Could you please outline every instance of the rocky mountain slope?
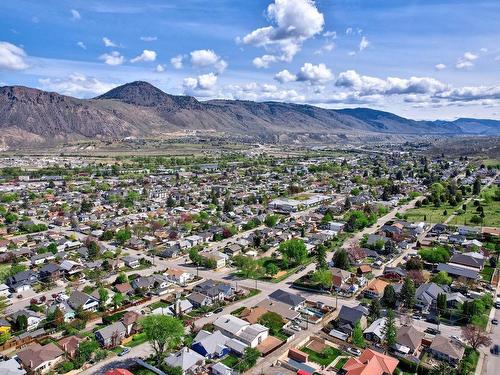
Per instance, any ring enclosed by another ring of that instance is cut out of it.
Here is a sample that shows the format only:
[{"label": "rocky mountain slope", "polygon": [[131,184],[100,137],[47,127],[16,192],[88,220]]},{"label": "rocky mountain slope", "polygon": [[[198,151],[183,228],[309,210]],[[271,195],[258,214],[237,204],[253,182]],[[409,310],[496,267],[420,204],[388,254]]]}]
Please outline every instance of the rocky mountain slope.
[{"label": "rocky mountain slope", "polygon": [[192,97],[170,95],[146,82],[137,81],[117,87],[104,94],[93,99],[79,99],[36,89],[18,86],[0,87],[0,141],[4,149],[24,145],[32,145],[84,139],[115,139],[130,136],[142,137],[159,136],[183,130],[199,130],[223,132],[227,134],[242,134],[260,137],[301,134],[331,134],[377,136],[382,134],[437,135],[500,135],[500,120],[460,119],[453,121],[417,121],[403,118],[390,113],[364,108],[336,110],[325,109],[313,106],[274,102],[258,102],[231,100],[214,100],[201,102]]}]

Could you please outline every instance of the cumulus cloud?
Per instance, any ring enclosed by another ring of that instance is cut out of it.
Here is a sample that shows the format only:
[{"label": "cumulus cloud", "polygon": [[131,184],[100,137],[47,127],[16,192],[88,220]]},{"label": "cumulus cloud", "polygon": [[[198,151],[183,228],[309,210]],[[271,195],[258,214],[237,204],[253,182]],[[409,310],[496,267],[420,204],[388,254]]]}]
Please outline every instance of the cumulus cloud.
[{"label": "cumulus cloud", "polygon": [[132,63],[141,62],[148,62],[155,61],[157,55],[155,51],[151,50],[143,50],[143,52],[141,54],[130,60]]},{"label": "cumulus cloud", "polygon": [[269,53],[253,61],[254,65],[258,67],[268,67],[270,63],[281,61],[290,62],[299,51],[305,41],[322,32],[324,24],[324,19],[323,14],[319,12],[313,0],[274,0],[276,1],[268,6],[266,14],[272,25],[266,26],[255,30],[238,40],[247,45],[251,45],[265,49]]},{"label": "cumulus cloud", "polygon": [[413,77],[406,79],[395,77],[389,77],[385,79],[374,77],[359,75],[355,70],[349,70],[339,74],[335,84],[337,87],[348,88],[356,92],[359,96],[378,95],[422,94],[434,94],[446,90],[449,86],[433,78],[427,77]]},{"label": "cumulus cloud", "polygon": [[140,39],[141,40],[146,42],[150,42],[155,41],[158,39],[156,36],[141,36]]},{"label": "cumulus cloud", "polygon": [[323,53],[324,52],[329,52],[333,50],[334,50],[335,46],[336,45],[332,42],[327,42],[319,49],[314,52],[314,54],[319,55]]},{"label": "cumulus cloud", "polygon": [[275,80],[281,83],[286,83],[291,82],[297,80],[297,76],[289,72],[289,71],[285,69],[277,73],[274,77]]},{"label": "cumulus cloud", "polygon": [[310,84],[315,84],[324,83],[332,79],[333,79],[333,75],[330,69],[326,67],[326,65],[322,63],[318,64],[319,65],[314,65],[310,63],[305,63],[300,69],[297,75],[297,81],[306,81],[312,83]]},{"label": "cumulus cloud", "polygon": [[155,72],[160,73],[164,72],[165,70],[165,65],[161,64],[158,64],[155,68]]},{"label": "cumulus cloud", "polygon": [[69,77],[62,79],[45,78],[39,79],[39,84],[43,90],[54,91],[67,95],[81,97],[87,97],[101,94],[115,87],[115,84],[102,82],[93,77],[89,77],[83,74],[76,73],[69,75]]},{"label": "cumulus cloud", "polygon": [[196,67],[214,67],[220,74],[226,69],[228,64],[223,60],[212,50],[197,50],[190,52],[191,60],[191,64]]},{"label": "cumulus cloud", "polygon": [[460,101],[467,102],[471,101],[484,100],[500,100],[500,86],[475,86],[469,87],[454,88],[437,94],[435,97],[446,100],[455,102]]},{"label": "cumulus cloud", "polygon": [[79,41],[78,43],[77,41],[77,46],[85,50],[87,49],[86,45],[81,41]]},{"label": "cumulus cloud", "polygon": [[70,10],[71,16],[71,20],[76,21],[81,19],[81,15],[80,15],[79,11],[75,10],[76,9],[72,9]]},{"label": "cumulus cloud", "polygon": [[365,49],[371,44],[365,36],[362,36],[359,46],[359,51],[363,51]]},{"label": "cumulus cloud", "polygon": [[336,31],[327,31],[322,34],[325,38],[335,39],[337,38],[337,34]]},{"label": "cumulus cloud", "polygon": [[124,57],[117,51],[111,51],[113,52],[103,54],[98,58],[103,61],[107,64],[113,66],[121,65],[124,61]]},{"label": "cumulus cloud", "polygon": [[196,78],[190,77],[184,79],[183,84],[184,93],[190,95],[203,96],[207,96],[211,95],[211,91],[216,87],[218,77],[215,73],[211,73],[201,75]]},{"label": "cumulus cloud", "polygon": [[178,55],[176,56],[171,58],[170,61],[171,65],[176,69],[182,69],[183,65],[183,57],[182,55]]},{"label": "cumulus cloud", "polygon": [[107,37],[103,37],[102,40],[105,47],[118,47],[118,45],[108,38]]},{"label": "cumulus cloud", "polygon": [[478,57],[477,55],[472,53],[473,52],[465,52],[464,55],[457,60],[456,67],[458,69],[466,69],[470,68],[474,66],[474,62]]},{"label": "cumulus cloud", "polygon": [[15,70],[23,70],[29,67],[25,60],[27,56],[25,52],[22,48],[16,46],[8,42],[0,41],[0,69]]},{"label": "cumulus cloud", "polygon": [[230,98],[241,100],[264,101],[274,100],[279,101],[299,102],[303,102],[306,100],[305,96],[300,94],[295,90],[280,90],[274,85],[252,82],[244,85],[231,85],[225,88],[226,90],[226,95]]},{"label": "cumulus cloud", "polygon": [[446,68],[446,65],[441,63],[437,64],[434,66],[436,70],[440,71]]}]

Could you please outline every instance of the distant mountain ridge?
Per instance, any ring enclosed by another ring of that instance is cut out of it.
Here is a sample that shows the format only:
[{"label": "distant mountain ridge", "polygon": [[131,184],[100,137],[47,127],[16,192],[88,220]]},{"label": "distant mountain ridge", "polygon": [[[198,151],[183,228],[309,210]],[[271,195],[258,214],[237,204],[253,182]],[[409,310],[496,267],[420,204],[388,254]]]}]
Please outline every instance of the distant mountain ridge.
[{"label": "distant mountain ridge", "polygon": [[199,130],[223,132],[232,135],[242,134],[258,137],[305,134],[340,134],[349,136],[364,135],[443,135],[500,135],[500,121],[495,120],[462,118],[454,121],[418,121],[404,118],[391,113],[367,108],[344,109],[338,110],[320,108],[315,106],[276,102],[258,102],[235,100],[221,100],[199,101],[193,97],[170,95],[146,82],[136,81],[115,88],[93,99],[81,99],[21,86],[0,86],[0,137],[4,150],[19,145],[32,145],[84,139],[113,139],[131,136],[144,137],[159,136],[183,130]]}]

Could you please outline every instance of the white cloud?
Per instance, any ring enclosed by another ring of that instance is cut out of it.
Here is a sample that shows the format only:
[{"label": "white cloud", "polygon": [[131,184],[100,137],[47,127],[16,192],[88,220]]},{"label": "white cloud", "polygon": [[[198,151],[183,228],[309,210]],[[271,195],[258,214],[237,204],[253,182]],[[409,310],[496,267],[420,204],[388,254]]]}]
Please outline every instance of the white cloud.
[{"label": "white cloud", "polygon": [[305,63],[300,69],[297,75],[297,81],[306,81],[312,84],[317,84],[326,82],[333,79],[333,75],[330,69],[326,67],[326,65],[322,63],[318,64],[319,65],[314,65],[310,63]]},{"label": "white cloud", "polygon": [[160,73],[164,72],[165,70],[165,65],[161,64],[158,64],[155,69],[155,72]]},{"label": "white cloud", "polygon": [[220,74],[227,68],[227,63],[223,60],[212,50],[196,50],[191,52],[190,51],[191,61],[192,65],[196,67],[206,67],[213,66]]},{"label": "white cloud", "polygon": [[446,68],[446,65],[441,63],[437,64],[436,63],[435,68],[436,70],[440,71]]},{"label": "white cloud", "polygon": [[201,75],[196,78],[190,77],[184,79],[183,83],[184,93],[188,95],[209,96],[211,92],[215,87],[217,83],[218,78],[216,74],[211,73]]},{"label": "white cloud", "polygon": [[350,35],[353,34],[353,29],[352,27],[348,27],[347,29],[346,27],[345,33],[346,35]]},{"label": "white cloud", "polygon": [[8,42],[0,41],[0,69],[15,70],[22,70],[28,68],[28,65],[25,60],[27,56],[25,52],[22,48],[16,46]]},{"label": "white cloud", "polygon": [[102,40],[103,42],[105,47],[118,47],[118,45],[108,38],[107,37],[103,37]]},{"label": "white cloud", "polygon": [[170,61],[171,65],[176,69],[182,69],[183,65],[183,57],[182,55],[178,55],[176,56],[171,58]]},{"label": "white cloud", "polygon": [[500,100],[500,86],[478,86],[474,87],[465,87],[450,89],[436,95],[434,95],[438,98],[443,99],[454,102],[459,101],[465,102],[481,100]]},{"label": "white cloud", "polygon": [[290,62],[300,50],[303,43],[323,30],[324,22],[323,14],[319,12],[313,0],[275,0],[275,2],[269,5],[266,13],[268,18],[274,25],[266,26],[255,30],[243,37],[241,41],[245,44],[263,48],[270,53],[253,60],[254,65],[262,67],[267,67],[270,63],[278,61]]},{"label": "white cloud", "polygon": [[93,77],[89,77],[83,74],[75,73],[64,79],[54,78],[43,78],[38,80],[43,90],[54,91],[63,94],[72,96],[85,97],[94,96],[108,91],[116,86],[115,84],[102,82]]},{"label": "white cloud", "polygon": [[457,60],[456,67],[458,69],[466,69],[470,68],[474,66],[474,62],[478,57],[477,55],[472,53],[473,52],[465,52],[464,55]]},{"label": "white cloud", "polygon": [[355,51],[352,51],[348,52],[348,55],[351,56],[355,56],[356,54],[356,52]]},{"label": "white cloud", "polygon": [[413,77],[406,79],[395,77],[389,77],[385,80],[380,78],[360,75],[355,70],[349,70],[344,72],[340,73],[335,83],[336,87],[347,88],[356,92],[359,96],[378,95],[422,94],[434,94],[445,91],[449,86],[433,78],[427,77]]},{"label": "white cloud", "polygon": [[277,73],[274,77],[274,79],[281,83],[286,83],[291,82],[297,80],[297,76],[291,73],[287,70],[286,69]]},{"label": "white cloud", "polygon": [[363,51],[365,49],[371,44],[365,36],[362,36],[359,46],[359,51]]},{"label": "white cloud", "polygon": [[99,59],[104,61],[107,65],[115,66],[123,64],[124,60],[124,57],[117,51],[111,51],[113,52],[102,54],[99,58]]},{"label": "white cloud", "polygon": [[480,48],[480,52],[485,53],[489,52],[488,51],[488,49],[483,47],[484,48]]},{"label": "white cloud", "polygon": [[71,16],[71,20],[76,21],[81,19],[81,15],[80,15],[79,11],[75,10],[76,9],[72,9],[70,10]]},{"label": "white cloud", "polygon": [[78,46],[83,49],[86,50],[87,48],[85,44],[81,41],[79,41],[78,43],[77,41],[77,46]]},{"label": "white cloud", "polygon": [[322,34],[325,38],[335,39],[337,38],[337,34],[336,31],[327,31]]},{"label": "white cloud", "polygon": [[141,36],[140,39],[141,40],[146,42],[150,42],[155,41],[158,39],[156,36]]},{"label": "white cloud", "polygon": [[334,50],[335,46],[336,45],[332,42],[327,42],[319,49],[315,51],[314,50],[314,54],[319,55],[323,53],[324,52],[329,52],[333,50]]},{"label": "white cloud", "polygon": [[151,50],[143,50],[143,52],[141,54],[130,60],[132,63],[141,62],[148,62],[155,61],[157,55],[155,51]]},{"label": "white cloud", "polygon": [[259,101],[268,101],[272,100],[276,101],[299,102],[303,102],[306,100],[305,96],[300,94],[295,90],[280,90],[274,85],[256,83],[255,81],[244,85],[231,85],[225,88],[226,90],[226,96],[233,99]]}]

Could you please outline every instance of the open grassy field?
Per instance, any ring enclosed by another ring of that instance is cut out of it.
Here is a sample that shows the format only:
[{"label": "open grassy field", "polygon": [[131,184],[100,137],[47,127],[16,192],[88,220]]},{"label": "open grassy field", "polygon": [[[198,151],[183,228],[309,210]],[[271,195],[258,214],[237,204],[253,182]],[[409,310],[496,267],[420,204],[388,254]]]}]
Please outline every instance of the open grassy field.
[{"label": "open grassy field", "polygon": [[[500,201],[495,201],[494,198],[495,192],[498,188],[494,186],[490,186],[482,191],[478,200],[480,201],[483,207],[485,216],[484,219],[483,226],[492,227],[500,227]],[[480,214],[476,211],[476,207],[471,202],[467,206],[466,212],[453,218],[450,222],[450,224],[457,225],[464,225],[464,223],[471,224],[470,219],[471,221],[472,216]]]},{"label": "open grassy field", "polygon": [[[407,220],[413,222],[418,222],[425,221],[431,223],[441,223],[447,219],[452,213],[461,208],[461,204],[454,206],[452,206],[446,203],[441,205],[440,207],[436,207],[432,204],[420,207],[421,208],[414,208],[407,211],[404,216],[407,217]],[[447,213],[445,216],[445,210]]]}]

